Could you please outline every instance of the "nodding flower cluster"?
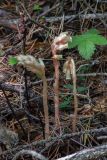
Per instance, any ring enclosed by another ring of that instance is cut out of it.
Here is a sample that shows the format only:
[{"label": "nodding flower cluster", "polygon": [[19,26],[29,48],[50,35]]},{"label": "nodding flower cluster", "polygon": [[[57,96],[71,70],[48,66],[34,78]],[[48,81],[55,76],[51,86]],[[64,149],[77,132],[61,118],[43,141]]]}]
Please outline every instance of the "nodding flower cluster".
[{"label": "nodding flower cluster", "polygon": [[35,73],[41,77],[43,76],[44,72],[44,67],[45,67],[43,62],[42,59],[37,60],[36,58],[30,55],[18,55],[17,57],[18,63],[19,65],[23,65],[27,70],[32,72]]},{"label": "nodding flower cluster", "polygon": [[52,44],[52,45],[55,49],[60,51],[65,49],[68,48],[68,42],[73,40],[72,39],[70,36],[69,34],[68,36],[68,32],[64,32],[60,33],[60,34],[57,38],[56,36]]}]

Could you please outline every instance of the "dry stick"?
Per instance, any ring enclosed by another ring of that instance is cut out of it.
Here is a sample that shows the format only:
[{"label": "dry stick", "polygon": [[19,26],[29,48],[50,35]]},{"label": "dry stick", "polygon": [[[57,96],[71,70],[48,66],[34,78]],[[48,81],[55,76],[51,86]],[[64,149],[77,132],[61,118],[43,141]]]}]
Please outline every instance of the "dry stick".
[{"label": "dry stick", "polygon": [[75,153],[67,156],[65,157],[63,157],[56,160],[88,160],[101,158],[105,156],[107,156],[107,145],[103,145],[89,149],[86,149]]},{"label": "dry stick", "polygon": [[[103,13],[95,13],[97,14],[94,13],[90,14],[92,13],[88,14],[84,15],[86,14],[77,15],[79,14],[70,15],[66,15],[64,18],[65,21],[70,19],[74,19],[78,17],[81,19],[85,19],[83,18],[88,19],[98,19],[107,18],[107,13],[101,14]],[[61,21],[62,17],[63,16],[56,17],[52,16],[54,17],[47,17],[46,16],[45,21],[50,23],[55,22]]]},{"label": "dry stick", "polygon": [[40,154],[35,151],[31,150],[23,150],[25,149],[22,150],[15,154],[14,158],[11,160],[16,160],[22,155],[28,155],[28,154],[32,156],[34,158],[41,160],[48,160],[48,159],[44,157],[44,156]]},{"label": "dry stick", "polygon": [[96,1],[97,3],[101,2],[99,3],[107,3],[107,0],[93,0]]},{"label": "dry stick", "polygon": [[19,119],[15,113],[13,108],[12,107],[10,102],[5,92],[4,88],[2,88],[1,84],[0,87],[4,95],[7,102],[8,106],[10,109],[16,120],[20,126],[26,138],[27,138],[27,134],[20,121],[19,120]]},{"label": "dry stick", "polygon": [[[70,15],[66,15],[64,18],[65,21],[70,19],[74,19],[78,17],[81,19],[100,19],[100,21],[103,17],[103,19],[107,18],[107,13],[99,13],[93,14],[95,13],[89,13],[91,14],[88,14],[84,15],[86,14],[76,15],[78,14]],[[18,17],[17,19],[11,19],[7,20],[9,19],[3,20],[5,19],[0,19],[0,25],[13,29],[17,31],[17,25],[19,21]],[[60,17],[45,17],[45,21],[49,23],[61,21],[62,20],[62,16],[58,16]],[[49,28],[41,24],[37,21],[36,21],[30,17],[29,16],[27,20],[29,20],[33,23],[36,24],[42,28],[43,28],[48,31],[49,31]],[[104,25],[106,24],[104,23],[103,23]]]},{"label": "dry stick", "polygon": [[12,158],[14,154],[19,151],[23,149],[21,148],[26,149],[33,147],[36,147],[36,145],[38,149],[38,146],[42,146],[47,143],[52,143],[52,145],[54,141],[55,142],[62,140],[60,141],[72,138],[76,138],[82,136],[84,134],[89,134],[93,136],[93,134],[95,138],[96,137],[103,135],[107,135],[107,127],[104,128],[94,129],[82,131],[74,133],[69,134],[61,135],[57,137],[52,137],[47,140],[43,140],[36,142],[38,141],[35,141],[29,144],[23,145],[21,145],[15,148],[11,149],[7,151],[5,151],[1,153],[0,152],[0,156],[5,155],[3,156],[10,155]]},{"label": "dry stick", "polygon": [[[29,98],[29,92],[27,82],[27,71],[25,68],[24,78],[25,76],[25,96],[27,104],[27,107],[25,107],[23,106],[24,110],[25,108],[25,112],[29,120],[31,120],[31,123],[33,119],[36,123],[37,121],[37,120],[36,116],[32,115],[30,112],[31,106]],[[43,138],[45,138],[44,125],[42,121],[41,117],[38,113],[37,115],[41,125],[43,134]]]},{"label": "dry stick", "polygon": [[37,21],[42,17],[44,16],[53,10],[60,6],[60,3],[57,4],[51,8],[50,8],[44,12],[40,14],[37,18]]},{"label": "dry stick", "polygon": [[25,12],[28,17],[28,20],[42,28],[43,28],[48,31],[50,31],[50,29],[46,26],[42,24],[41,24],[37,21],[36,21],[33,19],[32,18],[23,4],[22,2],[21,4]]},{"label": "dry stick", "polygon": [[[21,84],[15,83],[17,84],[12,83],[4,82],[6,83],[2,83],[1,85],[4,89],[6,91],[10,91],[18,93],[22,92],[23,94],[25,91],[23,88],[23,83],[21,86],[22,87],[20,91],[20,85]],[[91,77],[100,76],[107,76],[107,73],[102,73],[104,72],[100,73],[91,73],[81,74],[77,74],[77,77],[90,77],[93,76]],[[33,81],[29,87],[36,85],[37,85],[43,82],[43,80],[39,80],[39,81],[34,82]],[[55,78],[51,78],[47,79],[47,81],[53,81],[54,79]],[[78,94],[77,94],[78,96],[80,95]]]},{"label": "dry stick", "polygon": [[[90,5],[89,2],[88,4],[86,0],[84,0],[85,5],[87,5],[87,8],[88,6],[91,11],[92,12],[97,16],[96,12],[94,10]],[[104,26],[105,27],[107,28],[107,24],[106,23],[103,19],[105,18],[103,17],[104,18],[99,17],[98,18],[102,23]]]}]

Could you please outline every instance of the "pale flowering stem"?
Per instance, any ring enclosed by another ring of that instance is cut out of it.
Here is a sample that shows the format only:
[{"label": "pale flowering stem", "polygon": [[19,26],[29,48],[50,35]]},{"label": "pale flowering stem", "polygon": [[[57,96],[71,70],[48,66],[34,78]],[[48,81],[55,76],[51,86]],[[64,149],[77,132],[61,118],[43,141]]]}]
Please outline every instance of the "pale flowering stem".
[{"label": "pale flowering stem", "polygon": [[45,139],[48,139],[49,137],[49,119],[48,106],[47,91],[48,93],[47,84],[47,80],[45,74],[45,66],[42,60],[43,59],[39,59],[39,61],[32,56],[28,55],[29,56],[22,55],[18,55],[20,56],[17,56],[18,63],[22,65],[28,70],[34,73],[35,73],[40,76],[43,82],[43,103],[44,111],[45,127]]},{"label": "pale flowering stem", "polygon": [[54,58],[56,54],[57,50],[55,49],[53,45],[52,46],[52,50],[53,58],[53,62],[55,71],[55,75],[54,90],[55,94],[54,98],[55,112],[55,119],[56,127],[59,128],[60,128],[60,124],[59,111],[59,62],[57,58]]},{"label": "pale flowering stem", "polygon": [[55,119],[56,125],[58,128],[60,124],[59,120],[60,122],[59,117],[59,64],[58,60],[54,60],[55,72],[55,80],[54,87],[55,95],[54,99],[55,103]]},{"label": "pale flowering stem", "polygon": [[56,127],[61,130],[60,124],[59,109],[59,59],[63,58],[62,57],[62,55],[57,55],[57,51],[61,51],[67,48],[68,48],[68,42],[70,39],[70,35],[69,37],[67,32],[63,32],[65,33],[61,33],[58,37],[55,38],[52,45],[51,44],[51,48],[53,56],[53,62],[55,70],[55,77],[54,90],[55,94],[54,98],[55,108],[55,119]]},{"label": "pale flowering stem", "polygon": [[74,133],[76,130],[77,119],[78,105],[77,91],[76,82],[76,78],[77,80],[76,75],[75,63],[73,59],[74,58],[71,58],[73,70],[72,71],[73,87],[73,91],[74,99],[74,113],[72,127]]},{"label": "pale flowering stem", "polygon": [[44,69],[44,74],[42,78],[43,82],[43,102],[44,110],[45,124],[45,139],[48,139],[50,134],[49,127],[49,115],[48,106],[48,102],[47,91],[48,93],[47,88],[47,80],[45,75],[45,71]]}]

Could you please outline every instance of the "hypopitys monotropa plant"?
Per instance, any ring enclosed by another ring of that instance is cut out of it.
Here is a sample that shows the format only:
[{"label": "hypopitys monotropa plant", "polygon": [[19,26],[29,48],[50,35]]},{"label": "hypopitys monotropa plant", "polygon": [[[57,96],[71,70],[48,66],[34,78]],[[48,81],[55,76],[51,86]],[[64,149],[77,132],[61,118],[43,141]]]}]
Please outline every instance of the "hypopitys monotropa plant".
[{"label": "hypopitys monotropa plant", "polygon": [[67,32],[65,32],[61,33],[58,37],[55,37],[51,46],[53,62],[55,71],[55,75],[53,76],[55,76],[54,89],[55,96],[54,97],[55,113],[55,119],[56,127],[59,128],[60,128],[59,108],[59,61],[62,57],[62,55],[58,55],[58,53],[57,55],[58,51],[61,51],[67,48],[68,48],[68,42],[71,41],[71,37],[69,36]]},{"label": "hypopitys monotropa plant", "polygon": [[45,74],[45,66],[42,60],[42,59],[37,60],[37,59],[30,55],[18,55],[16,58],[16,60],[14,58],[14,63],[17,60],[17,64],[19,65],[23,65],[27,70],[32,72],[38,75],[43,81],[43,103],[44,109],[45,125],[45,139],[48,139],[49,137],[49,121],[48,108],[47,93],[48,92],[47,89],[47,82]]},{"label": "hypopitys monotropa plant", "polygon": [[63,71],[65,73],[66,77],[67,80],[71,80],[71,76],[72,78],[73,84],[73,88],[74,102],[74,113],[72,121],[72,128],[74,133],[76,130],[77,117],[78,103],[77,95],[76,82],[76,78],[77,80],[76,76],[76,72],[75,65],[74,61],[72,57],[68,57],[65,63],[64,62]]}]

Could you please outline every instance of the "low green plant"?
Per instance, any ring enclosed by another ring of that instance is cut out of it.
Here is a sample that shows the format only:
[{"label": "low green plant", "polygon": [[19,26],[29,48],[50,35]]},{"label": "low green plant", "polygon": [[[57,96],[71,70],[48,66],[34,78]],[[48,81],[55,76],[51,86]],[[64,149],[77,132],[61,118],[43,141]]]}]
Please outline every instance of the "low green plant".
[{"label": "low green plant", "polygon": [[33,11],[38,12],[40,12],[42,9],[39,4],[34,4],[33,9]]},{"label": "low green plant", "polygon": [[71,98],[72,100],[73,96],[67,96],[65,97],[64,95],[62,103],[61,102],[59,107],[62,111],[63,110],[71,109]]},{"label": "low green plant", "polygon": [[78,47],[77,48],[79,52],[79,53],[82,57],[83,58],[87,60],[90,60],[94,53],[96,49],[96,45],[107,45],[107,39],[101,35],[100,36],[100,32],[98,30],[94,29],[91,29],[81,35],[76,35],[71,38],[73,39],[68,42],[68,47],[69,49],[72,48]]},{"label": "low green plant", "polygon": [[[70,107],[71,109],[71,99],[73,99],[73,95],[71,96],[66,96],[62,95],[61,98],[62,96],[63,101],[60,105],[60,109],[65,110],[69,109]],[[77,87],[77,90],[79,94],[86,94],[88,90],[88,88],[84,86],[83,87],[81,86],[82,87]],[[69,84],[65,84],[64,87],[65,88],[71,90],[73,90],[73,85]]]},{"label": "low green plant", "polygon": [[12,56],[10,58],[9,56],[8,63],[10,65],[16,65],[18,62],[17,58]]},{"label": "low green plant", "polygon": [[[77,90],[79,94],[83,94],[84,93],[85,94],[87,90],[87,87],[86,87],[80,86],[82,87],[77,87]],[[68,89],[73,90],[73,85],[69,84],[65,84],[67,85],[64,85],[64,88]]]}]

